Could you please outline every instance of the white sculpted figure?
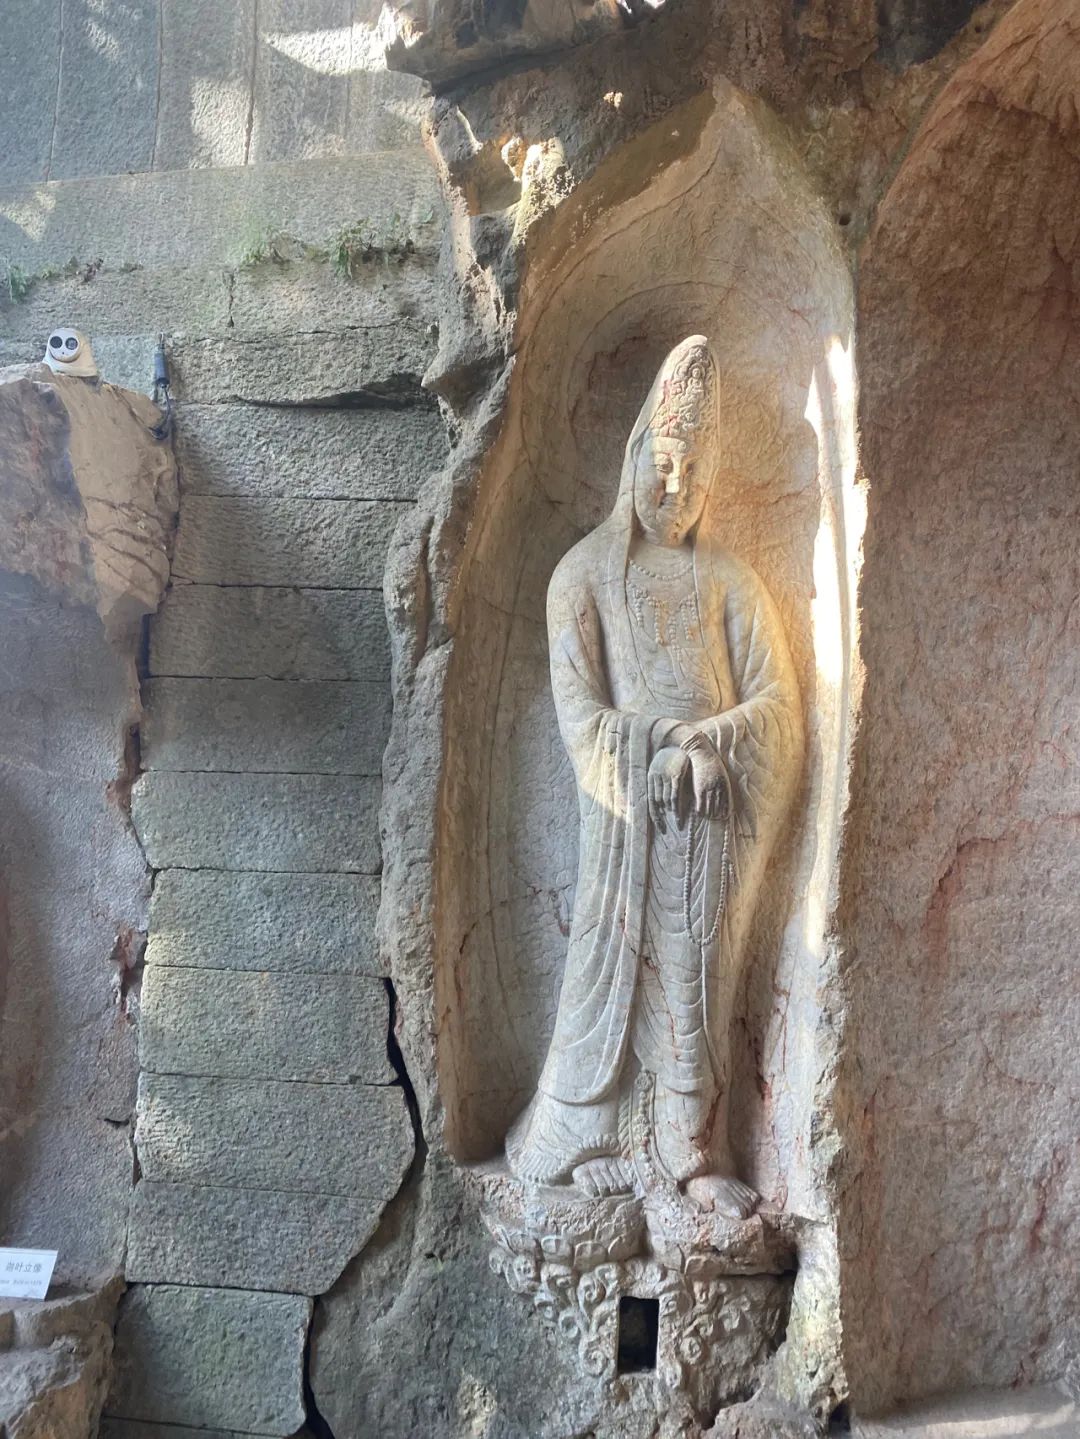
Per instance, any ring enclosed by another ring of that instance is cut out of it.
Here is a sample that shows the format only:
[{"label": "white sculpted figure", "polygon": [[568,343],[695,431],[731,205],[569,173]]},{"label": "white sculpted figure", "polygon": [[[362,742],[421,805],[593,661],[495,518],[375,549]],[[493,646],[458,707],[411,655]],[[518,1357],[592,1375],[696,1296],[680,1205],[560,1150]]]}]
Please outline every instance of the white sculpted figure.
[{"label": "white sculpted figure", "polygon": [[741,958],[763,868],[783,826],[802,765],[802,716],[793,668],[776,610],[755,573],[723,548],[711,532],[709,497],[718,437],[718,371],[706,338],[693,335],[666,358],[629,438],[614,513],[563,557],[549,585],[548,616],[551,676],[561,735],[573,763],[580,803],[579,870],[571,935],[554,1033],[535,1097],[507,1137],[507,1161],[517,1177],[544,1185],[571,1183],[591,1197],[676,1187],[702,1208],[736,1219],[751,1213],[759,1197],[736,1176],[728,1143],[729,1029]]}]

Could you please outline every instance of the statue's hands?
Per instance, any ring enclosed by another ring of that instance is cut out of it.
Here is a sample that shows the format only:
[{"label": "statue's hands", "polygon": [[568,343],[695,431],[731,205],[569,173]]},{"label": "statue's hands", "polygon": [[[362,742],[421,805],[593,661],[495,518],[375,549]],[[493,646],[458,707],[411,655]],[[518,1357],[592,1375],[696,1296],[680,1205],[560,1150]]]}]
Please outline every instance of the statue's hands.
[{"label": "statue's hands", "polygon": [[701,741],[693,746],[690,752],[692,775],[694,813],[701,817],[711,819],[721,819],[725,817],[729,801],[727,775],[723,763],[712,744],[702,736]]},{"label": "statue's hands", "polygon": [[681,820],[684,808],[685,782],[691,762],[690,756],[678,747],[666,746],[655,753],[650,765],[648,775],[648,797],[650,814],[655,825],[662,831],[666,828],[668,811],[674,813],[677,820]]}]

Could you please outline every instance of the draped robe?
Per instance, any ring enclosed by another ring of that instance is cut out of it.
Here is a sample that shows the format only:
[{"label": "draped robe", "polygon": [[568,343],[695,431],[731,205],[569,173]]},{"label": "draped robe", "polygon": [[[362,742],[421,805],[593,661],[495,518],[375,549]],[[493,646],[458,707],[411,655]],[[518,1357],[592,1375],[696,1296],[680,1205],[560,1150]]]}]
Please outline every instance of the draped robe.
[{"label": "draped robe", "polygon": [[[693,542],[680,642],[685,671],[673,670],[674,682],[658,683],[656,657],[644,654],[629,552],[633,521],[625,480],[614,514],[571,550],[556,569],[547,594],[551,679],[561,735],[574,768],[580,812],[578,881],[565,970],[553,1036],[535,1098],[507,1139],[510,1168],[522,1178],[554,1183],[587,1158],[607,1154],[633,1158],[628,1119],[628,1084],[645,1071],[670,1104],[663,1126],[677,1130],[682,1100],[692,1133],[667,1166],[676,1181],[705,1168],[717,1096],[726,1100],[728,1030],[734,987],[761,873],[781,829],[801,767],[802,721],[794,671],[776,610],[755,572],[702,533]],[[724,764],[729,796],[725,814],[716,819],[666,817],[661,830],[650,817],[647,780],[651,761],[687,723],[710,738]]]}]

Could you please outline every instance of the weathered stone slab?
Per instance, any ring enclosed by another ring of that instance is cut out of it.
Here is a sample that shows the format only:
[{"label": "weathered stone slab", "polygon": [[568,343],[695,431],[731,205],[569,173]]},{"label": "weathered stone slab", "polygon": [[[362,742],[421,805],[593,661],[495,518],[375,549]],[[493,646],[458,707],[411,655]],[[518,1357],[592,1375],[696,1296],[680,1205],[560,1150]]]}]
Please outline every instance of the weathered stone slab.
[{"label": "weathered stone slab", "polygon": [[251,101],[250,86],[256,40],[256,0],[235,0],[227,6],[216,0],[166,0],[162,7],[161,64],[154,164],[159,170],[201,166],[242,166],[247,160],[248,123]]},{"label": "weathered stone slab", "polygon": [[265,404],[313,405],[347,395],[402,401],[414,399],[434,350],[427,321],[402,317],[343,332],[335,331],[229,339],[211,337],[178,342],[173,348],[173,369],[177,398],[189,402],[244,401]]},{"label": "weathered stone slab", "polygon": [[[83,6],[64,6],[61,11],[61,49],[50,175],[51,179],[122,174],[152,167],[156,124],[157,72],[160,44],[160,0],[126,0],[122,8],[95,12]],[[86,231],[81,246],[71,253],[82,253]]]},{"label": "weathered stone slab", "polygon": [[289,1436],[304,1423],[303,1352],[312,1305],[302,1297],[227,1289],[150,1286],[133,1288],[122,1302],[116,1338],[114,1383],[106,1408],[112,1416],[137,1418],[145,1422],[168,1421],[201,1429],[213,1428],[276,1436]]},{"label": "weathered stone slab", "polygon": [[390,676],[390,652],[382,596],[377,590],[330,590],[256,586],[232,587],[174,584],[151,625],[150,673],[157,676],[259,677],[294,680],[351,680],[387,683]]},{"label": "weathered stone slab", "polygon": [[229,498],[193,495],[183,499],[173,565],[173,577],[204,583],[313,586],[333,588],[380,588],[386,551],[397,519],[407,505],[395,502]]},{"label": "weathered stone slab", "polygon": [[415,142],[427,107],[427,88],[415,77],[384,70],[383,45],[375,24],[354,27],[354,35],[359,37],[365,33],[371,59],[381,68],[369,69],[358,84],[358,76],[350,87],[347,150],[397,149]]},{"label": "weathered stone slab", "polygon": [[448,446],[439,411],[416,405],[400,409],[277,409],[235,404],[182,406],[177,422],[177,451],[183,472],[185,494],[202,493],[283,498],[413,499],[427,477],[443,464]]},{"label": "weathered stone slab", "polygon": [[[0,328],[7,337],[28,341],[26,359],[40,360],[46,336],[60,314],[92,337],[94,354],[103,375],[114,383],[122,383],[116,371],[122,362],[121,346],[133,357],[137,342],[157,344],[163,314],[168,316],[171,329],[191,334],[227,333],[230,313],[230,278],[224,267],[169,266],[152,269],[97,270],[93,275],[85,265],[33,283],[20,303],[3,311]],[[136,391],[152,386],[153,369],[150,363],[138,376]]]},{"label": "weathered stone slab", "polygon": [[353,0],[322,0],[314,8],[308,0],[262,0],[259,16],[261,36],[256,69],[251,159],[257,163],[319,158],[340,153],[344,147],[349,86],[354,64],[352,38]]},{"label": "weathered stone slab", "polygon": [[22,181],[46,180],[51,143],[60,53],[59,41],[61,0],[9,0],[4,9],[4,31],[0,51],[0,94],[3,98],[6,139],[0,150],[0,186]]},{"label": "weathered stone slab", "polygon": [[[123,1269],[125,1220],[131,1189],[133,1160],[130,1127],[107,1121],[76,1107],[60,1111],[18,1112],[0,1110],[0,1133],[6,1134],[0,1156],[0,1231],[5,1245],[40,1248],[53,1243],[60,1249],[53,1282],[95,1286],[105,1283]],[[12,1030],[5,1024],[4,1044]],[[41,1043],[57,1042],[52,1036]]]},{"label": "weathered stone slab", "polygon": [[386,1198],[397,1191],[413,1154],[413,1136],[400,1086],[333,1085],[141,1075],[136,1140],[144,1179],[233,1187]]},{"label": "weathered stone slab", "polygon": [[[417,324],[431,337],[431,317],[438,310],[433,267],[427,256],[414,253],[412,238],[401,234],[392,226],[381,233],[362,226],[347,243],[358,258],[345,270],[339,262],[337,243],[332,253],[310,254],[286,239],[257,237],[247,258],[231,272],[231,339],[247,340],[258,336],[307,335],[326,330],[338,334],[342,346],[369,343],[364,334],[351,335],[347,332]],[[433,211],[424,228],[436,231],[440,219]],[[412,398],[424,405],[431,402],[418,389]]]},{"label": "weathered stone slab", "polygon": [[146,971],[142,988],[138,1049],[143,1070],[155,1073],[330,1082],[390,1083],[395,1076],[387,1055],[388,996],[383,981],[367,977],[196,969],[154,965]]},{"label": "weathered stone slab", "polygon": [[[357,221],[358,196],[362,196],[363,217],[378,234],[399,231],[412,241],[417,251],[437,252],[440,228],[430,217],[442,214],[437,177],[421,145],[394,153],[392,165],[380,154],[357,154],[321,162],[179,170],[150,174],[118,174],[52,184],[45,193],[35,182],[8,187],[0,197],[0,210],[6,258],[30,273],[66,265],[72,256],[85,257],[88,236],[93,236],[93,257],[111,271],[135,263],[146,267],[236,265],[258,235],[252,235],[252,216],[258,216],[263,231],[322,248]],[[49,224],[40,226],[43,193],[49,198]],[[150,216],[164,216],[163,223],[147,223]]]},{"label": "weathered stone slab", "polygon": [[141,729],[143,766],[150,770],[261,772],[378,775],[390,722],[391,698],[388,684],[343,681],[327,682],[251,679],[162,678],[149,681],[144,690],[145,715]]},{"label": "weathered stone slab", "polygon": [[375,943],[375,924],[379,898],[379,879],[363,875],[226,874],[209,870],[164,870],[156,876],[151,905],[147,964],[213,969],[378,974],[380,970]]},{"label": "weathered stone slab", "polygon": [[378,822],[378,779],[313,775],[181,774],[157,772],[144,774],[133,789],[132,817],[150,864],[156,868],[378,873],[380,866]]},{"label": "weathered stone slab", "polygon": [[129,1282],[211,1285],[314,1295],[330,1289],[351,1257],[366,1245],[385,1207],[383,1198],[316,1195],[141,1181],[135,1189],[131,1208],[126,1271]]}]

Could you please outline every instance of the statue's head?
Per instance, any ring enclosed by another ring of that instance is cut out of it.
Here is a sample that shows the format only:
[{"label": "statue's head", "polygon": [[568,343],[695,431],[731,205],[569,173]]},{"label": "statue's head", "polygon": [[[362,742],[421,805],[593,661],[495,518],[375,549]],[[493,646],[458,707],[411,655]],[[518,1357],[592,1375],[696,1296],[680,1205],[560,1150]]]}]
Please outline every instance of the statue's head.
[{"label": "statue's head", "polygon": [[638,522],[648,539],[667,546],[681,545],[698,523],[705,507],[713,472],[716,435],[716,368],[708,343],[704,336],[693,336],[681,342],[666,358],[637,423],[629,451],[633,462],[633,502]]}]

